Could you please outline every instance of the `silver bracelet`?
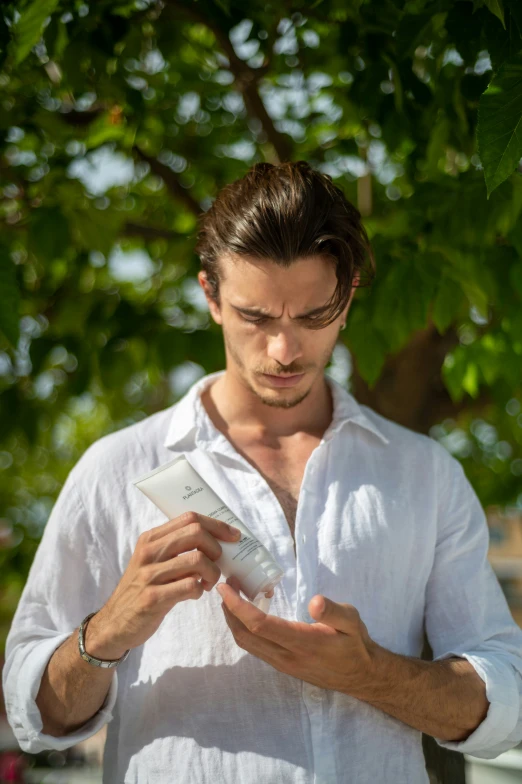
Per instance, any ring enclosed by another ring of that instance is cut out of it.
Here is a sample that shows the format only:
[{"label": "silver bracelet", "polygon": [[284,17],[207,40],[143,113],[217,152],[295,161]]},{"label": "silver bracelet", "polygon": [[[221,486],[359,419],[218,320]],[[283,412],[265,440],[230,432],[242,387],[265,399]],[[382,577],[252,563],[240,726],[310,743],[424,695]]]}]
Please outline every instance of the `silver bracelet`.
[{"label": "silver bracelet", "polygon": [[98,667],[107,668],[114,668],[125,661],[130,652],[129,648],[120,659],[114,660],[103,660],[89,655],[85,650],[84,639],[85,630],[89,620],[97,612],[92,612],[80,624],[78,636],[79,650],[81,657],[90,664]]}]

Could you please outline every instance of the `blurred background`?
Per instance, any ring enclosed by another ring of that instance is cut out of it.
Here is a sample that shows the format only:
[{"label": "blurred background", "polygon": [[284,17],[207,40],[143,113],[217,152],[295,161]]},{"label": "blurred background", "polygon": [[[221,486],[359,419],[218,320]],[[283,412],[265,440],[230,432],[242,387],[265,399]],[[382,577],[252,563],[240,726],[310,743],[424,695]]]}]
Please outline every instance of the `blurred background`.
[{"label": "blurred background", "polygon": [[[437,440],[461,462],[486,511],[490,533],[490,557],[517,623],[522,624],[522,139],[517,132],[522,116],[522,5],[516,0],[316,0],[308,3],[223,0],[96,0],[3,0],[0,17],[0,665],[10,623],[50,510],[69,471],[92,441],[175,403],[200,376],[226,366],[220,327],[212,321],[196,277],[200,264],[194,252],[196,220],[224,185],[242,176],[253,163],[304,159],[332,178],[361,212],[376,255],[377,277],[370,289],[359,289],[327,370],[359,400],[389,418]],[[104,732],[65,753],[22,754],[0,709],[0,782],[99,782]],[[490,762],[443,751],[434,762],[423,737],[432,782],[470,783],[522,781],[522,750],[515,749]]]}]

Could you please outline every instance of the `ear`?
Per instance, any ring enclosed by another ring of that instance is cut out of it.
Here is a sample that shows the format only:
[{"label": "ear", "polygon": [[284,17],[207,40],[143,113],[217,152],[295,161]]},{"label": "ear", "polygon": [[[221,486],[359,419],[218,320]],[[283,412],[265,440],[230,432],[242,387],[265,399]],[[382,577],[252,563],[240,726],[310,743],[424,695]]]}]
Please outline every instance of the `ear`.
[{"label": "ear", "polygon": [[205,271],[199,271],[197,277],[200,284],[204,292],[211,315],[215,322],[221,325],[222,323],[221,311],[214,299],[212,298],[210,285],[207,279],[207,275]]},{"label": "ear", "polygon": [[356,291],[360,280],[360,273],[356,272],[353,277],[352,288],[348,302],[344,310],[343,315],[343,320],[346,321],[349,309],[350,309]]}]

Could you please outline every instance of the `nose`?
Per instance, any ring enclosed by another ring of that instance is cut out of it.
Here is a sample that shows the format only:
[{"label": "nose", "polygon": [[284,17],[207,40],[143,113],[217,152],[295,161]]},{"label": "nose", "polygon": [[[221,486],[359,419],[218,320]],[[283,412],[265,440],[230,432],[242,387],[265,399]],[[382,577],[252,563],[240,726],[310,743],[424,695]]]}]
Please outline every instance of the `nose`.
[{"label": "nose", "polygon": [[291,329],[280,329],[278,333],[268,337],[268,347],[267,354],[273,360],[286,367],[290,365],[297,359],[303,355],[302,347],[300,342]]}]

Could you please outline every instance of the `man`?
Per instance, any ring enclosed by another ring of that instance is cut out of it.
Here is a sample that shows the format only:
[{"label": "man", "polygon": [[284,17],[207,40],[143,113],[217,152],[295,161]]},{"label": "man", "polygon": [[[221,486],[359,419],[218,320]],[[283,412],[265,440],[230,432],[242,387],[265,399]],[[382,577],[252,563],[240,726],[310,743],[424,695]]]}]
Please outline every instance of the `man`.
[{"label": "man", "polygon": [[[103,782],[181,782],[246,782],[416,784],[428,781],[421,744],[422,732],[432,735],[440,746],[491,759],[522,740],[522,636],[487,560],[488,534],[484,513],[458,461],[433,439],[410,431],[360,404],[324,372],[360,281],[366,238],[357,212],[327,178],[301,163],[257,166],[218,196],[203,224],[198,247],[204,269],[198,274],[213,318],[223,328],[227,369],[201,378],[177,404],[93,443],[70,473],[49,520],[10,631],[4,680],[9,720],[24,750],[65,749],[108,724]],[[285,570],[267,614],[243,598],[234,579],[218,582],[219,541],[231,536],[219,522],[198,514],[167,521],[130,481],[183,453],[222,499],[267,547]],[[420,661],[424,623],[435,661]]]}]

